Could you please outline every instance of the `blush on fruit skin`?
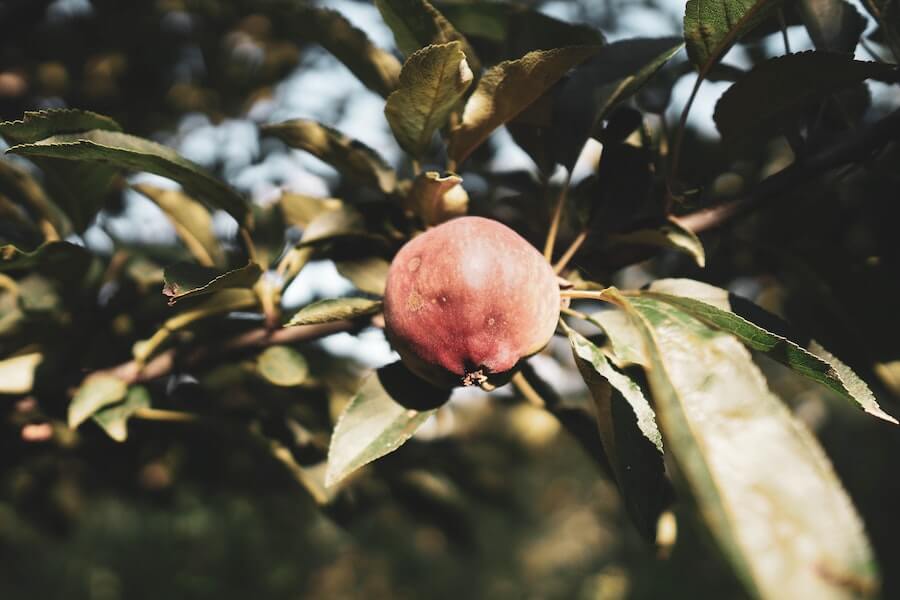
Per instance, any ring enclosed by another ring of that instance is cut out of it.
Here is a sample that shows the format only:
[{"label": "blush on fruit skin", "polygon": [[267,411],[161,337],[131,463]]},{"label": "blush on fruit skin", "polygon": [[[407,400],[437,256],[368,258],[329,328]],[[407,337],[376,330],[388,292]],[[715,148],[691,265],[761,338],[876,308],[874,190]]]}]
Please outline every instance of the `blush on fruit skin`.
[{"label": "blush on fruit skin", "polygon": [[479,217],[460,217],[428,230],[403,246],[392,262],[388,275],[384,300],[385,330],[390,341],[408,367],[421,377],[443,387],[478,384],[487,387],[505,382],[514,373],[519,361],[541,350],[554,334],[560,311],[560,292],[557,278],[551,266],[535,248],[513,230],[496,221]]}]

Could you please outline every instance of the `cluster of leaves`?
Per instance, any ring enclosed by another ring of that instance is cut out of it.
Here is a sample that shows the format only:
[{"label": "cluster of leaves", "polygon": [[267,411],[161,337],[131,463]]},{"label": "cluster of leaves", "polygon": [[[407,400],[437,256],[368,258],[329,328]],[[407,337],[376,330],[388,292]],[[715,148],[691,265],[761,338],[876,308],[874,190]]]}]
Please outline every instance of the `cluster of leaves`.
[{"label": "cluster of leaves", "polygon": [[[688,1],[682,38],[638,38],[609,43],[591,27],[565,23],[516,5],[485,3],[432,4],[425,0],[375,0],[404,60],[377,46],[336,11],[302,6],[291,11],[297,34],[324,47],[385,102],[384,115],[407,160],[397,170],[371,148],[323,123],[301,119],[261,126],[260,132],[332,165],[355,192],[344,198],[317,198],[286,192],[272,206],[258,206],[166,146],[124,132],[114,119],[80,109],[33,112],[0,125],[11,154],[28,158],[43,176],[13,160],[0,161],[0,387],[0,394],[36,401],[23,404],[23,422],[50,421],[58,431],[92,421],[117,441],[127,440],[129,419],[198,421],[234,431],[265,450],[323,505],[337,501],[355,471],[401,446],[450,396],[416,381],[398,362],[367,375],[357,389],[358,369],[309,343],[328,334],[378,325],[389,259],[416,232],[463,214],[516,215],[506,219],[530,240],[546,234],[545,255],[568,281],[565,295],[574,301],[604,301],[615,308],[594,313],[569,308],[560,326],[595,404],[573,418],[551,402],[545,404],[611,471],[637,529],[651,541],[670,500],[670,477],[680,497],[691,502],[750,594],[760,597],[848,597],[878,589],[878,573],[858,516],[817,443],[770,391],[747,349],[762,353],[893,424],[861,378],[815,342],[804,346],[782,321],[717,288],[689,280],[661,279],[644,290],[621,290],[595,283],[664,247],[688,255],[702,268],[707,257],[696,233],[748,209],[764,192],[751,192],[722,204],[713,190],[699,193],[679,178],[690,101],[671,140],[662,126],[674,78],[687,67],[698,70],[694,91],[710,77],[736,80],[716,105],[715,122],[726,144],[753,145],[783,134],[795,149],[795,164],[758,187],[781,192],[809,175],[849,163],[860,149],[889,141],[870,131],[845,139],[867,113],[867,102],[855,103],[867,79],[895,80],[895,65],[852,59],[862,30],[860,15],[843,0],[795,4],[818,50],[762,60],[746,73],[721,62],[732,45],[786,17],[780,3],[768,0]],[[111,193],[129,186],[154,202],[171,222],[181,242],[177,248],[140,249],[120,239],[112,256],[93,254],[70,240],[84,233]],[[503,181],[482,167],[491,134],[503,125],[539,168],[539,181],[506,181],[470,198],[463,179],[470,174]],[[359,291],[351,297],[323,300],[282,315],[281,293],[312,259],[331,259]],[[161,380],[174,372],[196,376],[205,395],[221,398],[217,407],[177,408]],[[604,144],[590,176],[570,188],[571,175],[590,138]],[[897,31],[884,2],[867,3],[880,22],[879,37],[896,51]],[[223,243],[211,230],[214,209],[228,214],[238,223],[238,240]],[[180,183],[179,190],[127,182],[122,172],[150,172]],[[586,323],[600,328],[602,340],[578,333]],[[568,173],[561,187],[552,177],[560,166]],[[583,435],[584,419],[596,421],[595,433]],[[672,61],[686,44],[688,63]],[[519,191],[513,203],[497,190]]]}]

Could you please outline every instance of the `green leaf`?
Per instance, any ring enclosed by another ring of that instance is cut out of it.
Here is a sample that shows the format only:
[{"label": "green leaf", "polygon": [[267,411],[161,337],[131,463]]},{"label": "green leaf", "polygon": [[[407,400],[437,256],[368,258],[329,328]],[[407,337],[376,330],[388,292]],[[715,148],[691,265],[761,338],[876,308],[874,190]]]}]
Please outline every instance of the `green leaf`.
[{"label": "green leaf", "polygon": [[[896,419],[882,410],[868,386],[850,369],[814,341],[809,351],[784,336],[769,331],[734,312],[733,305],[739,299],[731,296],[724,290],[689,280],[662,280],[654,283],[643,295],[654,298],[676,307],[708,325],[733,335],[750,348],[762,352],[801,375],[819,383],[858,405],[867,413],[894,424],[899,423]],[[774,316],[753,305],[753,311],[782,330],[788,329],[787,325]]]},{"label": "green leaf", "polygon": [[117,132],[121,131],[120,125],[109,117],[88,111],[73,109],[54,109],[56,110],[32,111],[25,112],[22,120],[0,122],[0,136],[4,137],[11,146],[35,142],[55,135],[81,132],[91,130],[103,130]]},{"label": "green leaf", "polygon": [[323,323],[334,321],[352,319],[362,316],[376,314],[382,310],[382,301],[354,297],[321,300],[308,305],[296,313],[285,326],[305,325]]},{"label": "green leaf", "polygon": [[70,428],[74,429],[102,408],[120,401],[127,395],[127,383],[120,378],[110,375],[97,373],[88,376],[79,387],[68,407],[68,424]]},{"label": "green leaf", "polygon": [[433,226],[467,213],[469,198],[467,193],[461,184],[462,178],[454,175],[441,176],[437,171],[428,171],[417,176],[406,199],[405,208],[410,212],[418,216],[426,226]]},{"label": "green leaf", "polygon": [[151,406],[151,399],[148,390],[142,386],[132,386],[128,391],[124,401],[101,409],[92,415],[92,419],[114,440],[120,442],[126,441],[128,433],[127,428],[128,421],[137,411]]},{"label": "green leaf", "polygon": [[348,279],[361,291],[374,295],[383,296],[385,290],[387,275],[390,265],[388,261],[375,255],[363,258],[336,261],[336,267],[339,273]]},{"label": "green leaf", "polygon": [[599,45],[605,43],[601,32],[587,25],[563,21],[552,17],[530,7],[511,3],[491,2],[451,3],[437,3],[439,8],[454,25],[470,38],[477,38],[480,56],[489,64],[520,57],[531,51],[544,50],[574,45]]},{"label": "green leaf", "polygon": [[85,248],[68,242],[54,241],[43,244],[31,252],[22,251],[11,244],[0,246],[0,272],[15,270],[38,270],[47,274],[60,275],[60,279],[78,278],[90,264],[91,255]]},{"label": "green leaf", "polygon": [[601,350],[575,331],[566,327],[576,364],[594,400],[601,440],[612,467],[627,510],[637,528],[646,539],[654,541],[659,517],[672,497],[665,473],[662,455],[662,442],[653,411],[637,381],[612,367]]},{"label": "green leaf", "polygon": [[696,505],[697,511],[751,596],[766,599],[799,598],[856,598],[860,591],[872,593],[879,586],[875,563],[859,518],[817,441],[770,391],[747,350],[731,335],[711,328],[672,305],[650,297],[626,298],[611,290],[608,296],[628,312],[643,338],[651,365],[647,372],[667,454],[675,467],[676,481]]},{"label": "green leaf", "polygon": [[699,70],[701,79],[739,39],[763,21],[780,4],[780,0],[688,0],[686,5],[683,25],[686,44],[689,58]]},{"label": "green leaf", "polygon": [[473,76],[459,42],[451,42],[447,44],[428,46],[413,53],[402,67],[398,89],[389,96],[385,108],[385,115],[397,140],[404,149],[417,159],[421,158],[428,149],[435,131],[445,126],[451,112],[460,102],[473,80]]},{"label": "green leaf", "polygon": [[560,87],[554,98],[553,119],[554,124],[553,133],[557,155],[568,169],[572,168],[588,138],[602,120],[606,119],[616,105],[636,93],[646,81],[656,73],[684,44],[680,38],[636,38],[612,43],[600,48],[595,55],[575,68],[570,76]]},{"label": "green leaf", "polygon": [[29,207],[41,218],[51,225],[58,236],[64,237],[72,233],[72,226],[68,218],[54,202],[49,198],[40,184],[28,172],[6,160],[0,160],[0,195],[6,195],[13,201]]},{"label": "green leaf", "polygon": [[[408,440],[429,417],[436,412],[436,407],[418,410],[398,403],[393,396],[401,394],[394,390],[389,374],[393,364],[367,377],[358,391],[346,407],[337,422],[332,437],[328,455],[328,466],[325,479],[326,486],[331,487],[361,467],[395,450]],[[405,393],[428,405],[437,406],[437,400],[444,401],[449,397],[449,391],[436,390],[425,383],[409,381]]]},{"label": "green leaf", "polygon": [[364,184],[373,186],[385,193],[391,193],[395,190],[397,181],[395,173],[381,156],[368,146],[343,134],[336,130],[311,120],[296,119],[276,124],[266,125],[261,128],[262,132],[279,138],[289,146],[307,151],[332,166],[344,175]]},{"label": "green leaf", "polygon": [[852,55],[866,26],[866,20],[853,5],[843,0],[799,0],[797,6],[807,30],[817,49],[822,50],[846,53]]},{"label": "green leaf", "polygon": [[673,249],[691,256],[699,267],[705,267],[705,252],[701,241],[692,231],[683,227],[674,220],[669,221],[655,228],[641,229],[625,233],[609,235],[609,241],[613,244],[630,244],[654,246]]},{"label": "green leaf", "polygon": [[300,7],[298,17],[293,22],[296,27],[296,32],[303,38],[320,44],[340,61],[367,87],[385,98],[397,87],[401,66],[399,61],[390,53],[374,45],[363,31],[356,28],[338,12],[328,9],[308,7]]},{"label": "green leaf", "polygon": [[469,67],[477,74],[481,69],[481,64],[465,37],[427,0],[375,0],[375,4],[381,13],[385,22],[393,31],[397,46],[404,55],[408,56],[423,47],[434,44],[445,44],[451,42],[459,42],[466,57]]},{"label": "green leaf", "polygon": [[292,193],[284,193],[279,200],[279,204],[286,223],[302,228],[306,228],[310,222],[323,213],[340,209],[343,205],[341,200],[334,198],[322,198]]},{"label": "green leaf", "polygon": [[125,169],[150,172],[176,181],[182,185],[187,193],[229,213],[242,225],[247,221],[248,205],[245,199],[228,186],[166,146],[138,137],[118,132],[96,129],[79,133],[59,134],[31,143],[22,144],[11,147],[8,152],[30,157],[44,157],[78,161],[90,161]]},{"label": "green leaf", "polygon": [[257,362],[257,370],[260,375],[272,384],[283,387],[291,387],[299,385],[305,381],[309,371],[308,364],[304,356],[289,346],[275,345],[268,348],[259,355]]},{"label": "green leaf", "polygon": [[[47,176],[45,183],[49,192],[69,219],[76,232],[80,233],[86,229],[102,206],[115,175],[115,170],[106,165],[95,163],[78,163],[52,158],[31,157]],[[108,117],[87,111],[63,109],[34,112],[26,112],[22,120],[0,123],[0,133],[12,145],[32,143],[51,136],[98,129],[117,132],[122,129],[116,122]]]},{"label": "green leaf", "polygon": [[365,237],[369,235],[366,229],[364,220],[361,214],[353,208],[348,206],[343,206],[339,209],[323,212],[314,218],[304,230],[298,246],[308,246],[346,237]]},{"label": "green leaf", "polygon": [[567,327],[566,332],[576,358],[586,361],[595,371],[606,379],[611,385],[617,389],[628,402],[634,413],[638,427],[645,438],[653,444],[659,452],[663,451],[661,435],[656,424],[654,412],[639,386],[633,379],[615,369],[597,346],[593,344],[577,332]]},{"label": "green leaf", "polygon": [[208,267],[224,263],[225,258],[222,248],[214,234],[211,214],[204,206],[180,191],[160,188],[146,184],[138,184],[133,188],[154,202],[168,218],[189,251],[201,265]]},{"label": "green leaf", "polygon": [[[780,132],[782,128],[793,121],[799,111],[828,94],[857,84],[869,78],[882,78],[895,71],[895,65],[854,60],[849,56],[835,53],[808,51],[775,58],[759,64],[725,92],[717,102],[713,118],[724,140],[757,139]],[[766,102],[759,102],[760,94],[765,94]]]},{"label": "green leaf", "polygon": [[190,263],[179,262],[166,267],[164,272],[165,284],[162,293],[169,297],[169,305],[173,305],[182,299],[211,293],[230,288],[252,288],[262,274],[262,270],[258,264],[250,262],[243,267],[225,272],[212,268],[204,267]]},{"label": "green leaf", "polygon": [[39,352],[31,352],[0,360],[0,394],[25,394],[31,391],[33,387],[36,370],[43,360],[43,354]]},{"label": "green leaf", "polygon": [[448,155],[459,164],[496,129],[515,117],[537,99],[573,67],[598,52],[601,46],[571,46],[563,48],[531,52],[519,59],[500,63],[485,72],[466,104],[460,125],[452,133]]}]

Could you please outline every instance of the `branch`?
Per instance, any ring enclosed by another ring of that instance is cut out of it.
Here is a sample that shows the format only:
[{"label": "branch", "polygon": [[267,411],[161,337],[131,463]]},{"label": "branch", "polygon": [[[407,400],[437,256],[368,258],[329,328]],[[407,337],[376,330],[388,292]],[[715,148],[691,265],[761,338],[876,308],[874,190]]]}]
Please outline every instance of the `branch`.
[{"label": "branch", "polygon": [[343,320],[327,323],[289,327],[272,331],[264,327],[245,332],[215,346],[204,346],[191,349],[183,356],[179,356],[179,348],[172,348],[158,355],[141,367],[137,362],[133,360],[102,371],[119,378],[130,384],[145,382],[160,378],[172,372],[176,365],[194,366],[206,360],[218,357],[231,352],[250,348],[309,341],[340,332],[350,331],[360,326],[360,322]]},{"label": "branch", "polygon": [[849,134],[843,140],[824,149],[815,154],[799,160],[781,171],[765,179],[745,195],[727,202],[675,218],[680,225],[696,233],[715,228],[734,218],[765,206],[785,193],[808,182],[816,176],[843,165],[865,159],[868,155],[900,137],[900,108],[865,128]]}]

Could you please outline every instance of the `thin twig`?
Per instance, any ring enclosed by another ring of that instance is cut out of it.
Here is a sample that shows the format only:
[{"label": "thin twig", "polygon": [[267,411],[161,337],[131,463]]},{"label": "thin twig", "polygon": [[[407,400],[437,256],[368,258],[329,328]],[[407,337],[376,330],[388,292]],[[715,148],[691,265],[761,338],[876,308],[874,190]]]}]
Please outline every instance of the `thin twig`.
[{"label": "thin twig", "polygon": [[697,233],[715,228],[739,216],[764,206],[796,187],[807,184],[818,175],[851,162],[863,160],[872,153],[900,137],[900,108],[882,119],[848,134],[840,141],[816,153],[799,160],[781,171],[767,178],[746,194],[730,201],[677,217],[676,221],[683,227]]},{"label": "thin twig", "polygon": [[566,176],[557,198],[550,226],[548,230],[547,236],[544,248],[544,255],[547,260],[551,261],[566,198],[572,175],[571,170],[568,170]]},{"label": "thin twig", "polygon": [[588,235],[588,230],[586,229],[580,232],[554,266],[554,272],[558,275],[564,270],[575,254],[580,248],[582,246]]},{"label": "thin twig", "polygon": [[546,404],[543,399],[527,380],[521,372],[518,372],[512,377],[511,382],[514,386],[531,405],[541,408],[545,408]]}]

